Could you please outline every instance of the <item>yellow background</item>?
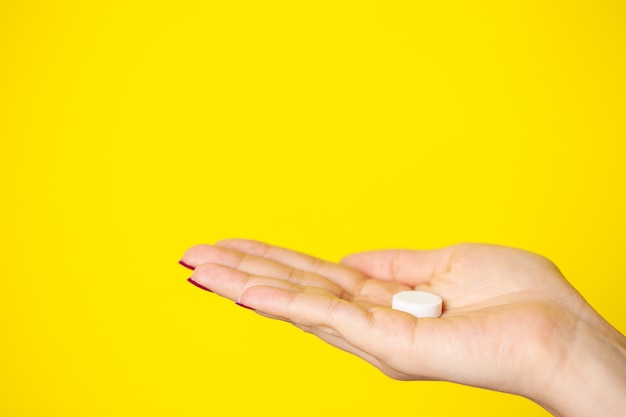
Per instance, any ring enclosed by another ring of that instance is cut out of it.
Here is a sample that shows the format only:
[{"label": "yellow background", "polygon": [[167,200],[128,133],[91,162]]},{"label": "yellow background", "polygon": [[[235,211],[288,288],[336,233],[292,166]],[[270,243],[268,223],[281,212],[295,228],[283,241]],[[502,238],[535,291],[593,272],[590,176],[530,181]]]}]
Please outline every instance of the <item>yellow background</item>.
[{"label": "yellow background", "polygon": [[371,366],[283,323],[271,322],[184,282],[190,274],[176,264],[187,246],[229,237],[255,238],[335,260],[352,251],[390,247],[429,248],[465,241],[489,242],[522,247],[551,257],[597,310],[623,332],[626,327],[624,310],[626,134],[626,2],[614,1],[220,1],[0,1],[0,152],[1,198],[0,239],[0,416],[340,416],[421,415],[428,411],[444,416],[544,416],[548,413],[524,398],[445,383],[391,381]]}]

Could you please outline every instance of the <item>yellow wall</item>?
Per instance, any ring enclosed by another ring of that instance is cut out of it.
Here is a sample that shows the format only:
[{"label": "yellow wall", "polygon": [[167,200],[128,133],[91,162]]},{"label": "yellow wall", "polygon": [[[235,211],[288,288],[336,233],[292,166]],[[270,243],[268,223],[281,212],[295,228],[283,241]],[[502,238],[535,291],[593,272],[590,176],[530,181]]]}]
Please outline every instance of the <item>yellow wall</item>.
[{"label": "yellow wall", "polygon": [[256,238],[335,260],[352,251],[391,247],[428,248],[464,241],[500,243],[537,251],[555,260],[569,279],[608,320],[624,333],[626,202],[626,4],[622,0],[588,1],[218,1],[0,1],[0,257],[0,416],[342,416],[419,415],[428,410],[442,416],[544,416],[548,413],[525,399],[444,383],[405,383],[388,380],[374,368],[285,324],[267,320],[189,285],[177,260],[189,245],[231,237]]}]

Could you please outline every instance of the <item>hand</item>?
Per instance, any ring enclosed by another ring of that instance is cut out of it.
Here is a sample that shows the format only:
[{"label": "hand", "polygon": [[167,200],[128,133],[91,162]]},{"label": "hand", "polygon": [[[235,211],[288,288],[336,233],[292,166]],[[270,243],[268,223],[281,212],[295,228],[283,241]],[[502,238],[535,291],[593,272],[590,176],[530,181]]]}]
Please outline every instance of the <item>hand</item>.
[{"label": "hand", "polygon": [[[621,415],[626,407],[622,394],[626,393],[626,343],[623,336],[602,319],[585,301],[549,260],[529,252],[497,246],[464,244],[433,251],[381,251],[349,255],[339,264],[323,261],[307,255],[257,242],[244,240],[226,240],[213,246],[201,245],[190,249],[181,260],[195,269],[192,280],[222,296],[235,300],[265,316],[285,320],[335,346],[365,359],[390,377],[405,380],[445,380],[523,395],[536,401],[553,412],[565,415]],[[421,319],[390,309],[392,294],[409,289],[430,291],[444,298],[442,318]],[[579,390],[596,391],[601,381],[604,388],[586,400]],[[588,355],[601,355],[603,360],[590,360]]]}]

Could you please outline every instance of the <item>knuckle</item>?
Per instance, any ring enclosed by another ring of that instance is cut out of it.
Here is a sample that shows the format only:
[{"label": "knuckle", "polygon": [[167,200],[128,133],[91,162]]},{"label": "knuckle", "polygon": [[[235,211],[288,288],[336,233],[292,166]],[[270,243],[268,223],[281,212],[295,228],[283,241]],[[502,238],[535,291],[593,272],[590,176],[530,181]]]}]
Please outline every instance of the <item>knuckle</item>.
[{"label": "knuckle", "polygon": [[291,283],[298,283],[302,281],[307,276],[304,272],[294,268],[295,269],[290,269],[287,275],[287,281]]}]

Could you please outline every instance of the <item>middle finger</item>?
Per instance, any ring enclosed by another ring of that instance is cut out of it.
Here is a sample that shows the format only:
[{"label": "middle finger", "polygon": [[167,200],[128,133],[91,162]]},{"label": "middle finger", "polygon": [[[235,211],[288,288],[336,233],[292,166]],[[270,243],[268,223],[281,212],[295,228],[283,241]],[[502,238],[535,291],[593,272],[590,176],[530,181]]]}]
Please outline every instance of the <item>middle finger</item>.
[{"label": "middle finger", "polygon": [[330,280],[318,274],[289,266],[277,261],[246,253],[231,249],[216,246],[202,245],[189,249],[183,259],[190,264],[196,265],[200,268],[202,264],[214,264],[221,265],[248,274],[273,278],[300,285],[318,287],[330,292],[334,295],[341,298],[348,298],[351,296],[344,292],[341,286]]}]

